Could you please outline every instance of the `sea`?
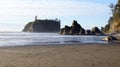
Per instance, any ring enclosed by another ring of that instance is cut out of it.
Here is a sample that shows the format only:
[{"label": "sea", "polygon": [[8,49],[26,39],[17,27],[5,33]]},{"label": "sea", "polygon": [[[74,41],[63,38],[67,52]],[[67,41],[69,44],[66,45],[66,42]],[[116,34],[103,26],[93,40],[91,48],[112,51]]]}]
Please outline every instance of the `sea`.
[{"label": "sea", "polygon": [[75,44],[79,44],[83,43],[81,44],[92,43],[106,43],[108,42],[102,41],[102,38],[106,36],[100,36],[86,35],[61,35],[57,33],[33,33],[17,32],[1,32],[0,35],[0,47],[9,46],[22,46],[37,45],[64,45]]}]

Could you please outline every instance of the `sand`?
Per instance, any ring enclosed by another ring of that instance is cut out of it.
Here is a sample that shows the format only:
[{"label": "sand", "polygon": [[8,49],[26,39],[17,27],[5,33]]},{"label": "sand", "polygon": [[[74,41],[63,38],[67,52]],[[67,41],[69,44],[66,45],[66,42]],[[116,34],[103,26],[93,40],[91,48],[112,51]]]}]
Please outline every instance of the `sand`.
[{"label": "sand", "polygon": [[49,46],[27,46],[11,47],[1,47],[0,50],[0,67],[120,67],[120,45],[118,44],[88,44],[83,45],[78,44],[80,45],[65,45],[57,46],[59,45]]}]

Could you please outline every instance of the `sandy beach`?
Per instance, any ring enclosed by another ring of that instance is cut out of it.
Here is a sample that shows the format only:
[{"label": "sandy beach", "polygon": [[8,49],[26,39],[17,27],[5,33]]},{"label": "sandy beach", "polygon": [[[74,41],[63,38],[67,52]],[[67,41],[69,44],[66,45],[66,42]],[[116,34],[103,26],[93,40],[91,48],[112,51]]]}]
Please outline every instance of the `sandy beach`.
[{"label": "sandy beach", "polygon": [[85,44],[81,45],[64,45],[44,46],[27,46],[11,47],[1,47],[0,50],[0,67],[119,67],[120,65],[120,45],[118,44],[87,44],[83,45]]}]

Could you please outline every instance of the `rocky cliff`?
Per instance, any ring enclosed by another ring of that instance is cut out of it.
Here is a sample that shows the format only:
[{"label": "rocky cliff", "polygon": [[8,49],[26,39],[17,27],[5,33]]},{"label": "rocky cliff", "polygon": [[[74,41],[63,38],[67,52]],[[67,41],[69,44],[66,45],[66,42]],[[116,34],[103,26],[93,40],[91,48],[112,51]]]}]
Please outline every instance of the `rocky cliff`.
[{"label": "rocky cliff", "polygon": [[104,27],[103,32],[108,33],[120,33],[120,0],[117,1],[119,2],[115,5],[111,5],[110,7],[112,11],[112,15],[109,19],[108,24]]},{"label": "rocky cliff", "polygon": [[23,32],[59,32],[60,30],[60,21],[58,20],[46,20],[48,19],[44,20],[40,20],[36,19],[35,21],[31,22],[30,22],[24,27]]}]

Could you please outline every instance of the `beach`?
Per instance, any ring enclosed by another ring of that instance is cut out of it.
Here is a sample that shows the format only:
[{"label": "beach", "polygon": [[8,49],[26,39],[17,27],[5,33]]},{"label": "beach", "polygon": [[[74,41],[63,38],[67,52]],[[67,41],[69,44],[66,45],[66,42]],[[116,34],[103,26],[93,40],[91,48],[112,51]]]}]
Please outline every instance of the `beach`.
[{"label": "beach", "polygon": [[5,47],[0,47],[0,67],[119,67],[120,65],[120,47],[119,43],[112,43],[108,44],[81,44],[61,45],[39,46],[23,46]]},{"label": "beach", "polygon": [[1,12],[0,13],[0,45],[0,67],[120,67],[120,0],[88,0],[1,0],[0,3]]}]

